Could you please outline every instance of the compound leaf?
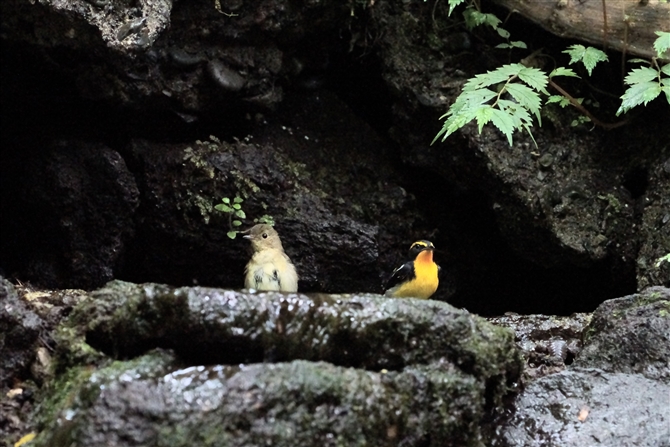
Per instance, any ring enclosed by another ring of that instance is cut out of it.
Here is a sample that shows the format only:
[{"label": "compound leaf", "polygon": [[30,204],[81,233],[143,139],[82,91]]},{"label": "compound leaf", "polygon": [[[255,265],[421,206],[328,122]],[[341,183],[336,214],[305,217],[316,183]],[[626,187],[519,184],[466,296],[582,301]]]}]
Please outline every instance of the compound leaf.
[{"label": "compound leaf", "polygon": [[524,66],[518,73],[518,77],[527,84],[534,89],[542,92],[548,94],[545,88],[548,82],[547,75],[542,71],[536,68]]},{"label": "compound leaf", "polygon": [[455,8],[464,2],[466,0],[448,0],[449,9],[448,14],[450,16]]},{"label": "compound leaf", "polygon": [[574,77],[579,78],[579,77],[572,69],[564,67],[559,67],[555,69],[549,74],[549,78],[552,78],[556,76],[563,76]]},{"label": "compound leaf", "polygon": [[659,58],[667,57],[664,55],[670,48],[670,32],[655,31],[655,33],[658,37],[655,41],[653,45],[656,51]]},{"label": "compound leaf", "polygon": [[642,83],[652,81],[658,79],[658,73],[655,69],[648,67],[644,67],[640,68],[637,68],[630,71],[624,80],[625,83],[630,85]]},{"label": "compound leaf", "polygon": [[499,129],[507,138],[509,145],[512,146],[512,134],[516,128],[514,121],[511,115],[503,111],[498,109],[492,108],[491,120],[495,127]]},{"label": "compound leaf", "polygon": [[648,81],[650,82],[643,82],[635,84],[628,88],[621,97],[622,103],[616,114],[617,116],[628,111],[632,108],[641,104],[645,105],[650,101],[656,98],[661,93],[662,89],[661,85],[657,82]]},{"label": "compound leaf", "polygon": [[506,86],[506,88],[509,93],[521,106],[526,108],[532,112],[538,119],[541,124],[540,111],[541,102],[539,94],[534,91],[530,88],[524,85],[516,83],[511,83]]},{"label": "compound leaf", "polygon": [[577,44],[571,46],[566,50],[562,51],[571,57],[570,64],[573,64],[581,61],[584,65],[589,75],[590,76],[594,67],[596,66],[598,62],[607,61],[608,59],[607,55],[602,51],[592,47],[585,47],[582,45]]},{"label": "compound leaf", "polygon": [[478,132],[481,133],[483,126],[490,121],[495,109],[491,105],[487,105],[476,110],[476,116],[478,127]]}]

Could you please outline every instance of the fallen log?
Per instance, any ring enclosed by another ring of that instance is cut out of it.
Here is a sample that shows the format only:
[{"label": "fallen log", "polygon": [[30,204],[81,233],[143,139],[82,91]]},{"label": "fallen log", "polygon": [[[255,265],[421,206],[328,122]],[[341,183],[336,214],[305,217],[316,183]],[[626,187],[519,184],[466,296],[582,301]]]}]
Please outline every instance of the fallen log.
[{"label": "fallen log", "polygon": [[670,31],[670,3],[666,0],[492,0],[496,3],[511,11],[519,14],[554,34],[561,37],[582,40],[603,48],[613,49],[627,54],[650,58],[656,56],[653,44],[657,37],[655,31]]}]

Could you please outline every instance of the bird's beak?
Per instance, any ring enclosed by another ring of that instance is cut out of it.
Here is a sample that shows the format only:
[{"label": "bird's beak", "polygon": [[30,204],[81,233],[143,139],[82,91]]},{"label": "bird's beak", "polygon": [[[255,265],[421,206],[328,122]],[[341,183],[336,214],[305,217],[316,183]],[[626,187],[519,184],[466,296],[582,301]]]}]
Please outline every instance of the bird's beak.
[{"label": "bird's beak", "polygon": [[252,236],[250,234],[246,234],[245,233],[249,233],[250,229],[246,229],[248,230],[240,231],[238,232],[241,234],[245,234],[243,237],[243,238],[247,239],[251,239]]}]

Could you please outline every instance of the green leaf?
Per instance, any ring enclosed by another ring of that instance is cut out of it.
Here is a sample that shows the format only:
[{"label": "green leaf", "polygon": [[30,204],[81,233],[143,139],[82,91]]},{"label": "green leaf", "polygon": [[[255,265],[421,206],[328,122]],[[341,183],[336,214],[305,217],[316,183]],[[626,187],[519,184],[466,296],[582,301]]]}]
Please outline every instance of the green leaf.
[{"label": "green leaf", "polygon": [[510,100],[501,100],[497,102],[500,108],[500,109],[509,113],[512,120],[516,129],[521,129],[524,124],[532,125],[532,118],[526,109],[515,102]]},{"label": "green leaf", "polygon": [[572,121],[571,123],[571,127],[575,127],[588,122],[591,122],[591,119],[585,116],[579,116],[579,117]]},{"label": "green leaf", "polygon": [[519,104],[532,112],[541,124],[540,110],[541,102],[539,94],[534,91],[530,88],[524,85],[515,83],[509,83],[506,88],[508,92]]},{"label": "green leaf", "polygon": [[627,61],[629,63],[644,63],[649,64],[649,61],[644,59],[638,58],[634,58]]},{"label": "green leaf", "polygon": [[670,64],[667,64],[661,67],[661,72],[668,76],[670,76]]},{"label": "green leaf", "polygon": [[631,85],[657,80],[658,76],[658,72],[654,69],[649,67],[643,67],[641,68],[637,68],[630,71],[624,80],[625,83]]},{"label": "green leaf", "polygon": [[569,47],[562,52],[568,54],[571,58],[569,64],[573,64],[581,61],[586,49],[583,45],[576,44]]},{"label": "green leaf", "polygon": [[464,2],[466,0],[448,0],[449,9],[448,16],[450,16],[455,8]]},{"label": "green leaf", "polygon": [[269,225],[274,226],[274,220],[272,216],[266,215],[264,215],[254,220],[255,223],[264,223]]},{"label": "green leaf", "polygon": [[547,104],[555,103],[559,103],[560,104],[565,98],[561,95],[552,95],[547,98],[546,103]]},{"label": "green leaf", "polygon": [[510,35],[510,33],[506,30],[502,28],[498,27],[499,28],[496,28],[497,33],[503,38],[505,39],[509,39]]},{"label": "green leaf", "polygon": [[[571,105],[571,103],[569,99],[561,95],[552,95],[547,99],[546,104],[554,103],[558,103],[559,106],[563,108],[567,107],[567,106]],[[575,98],[576,101],[581,104],[583,102],[584,98]]]},{"label": "green leaf", "polygon": [[509,145],[512,146],[512,134],[515,129],[514,121],[511,116],[507,113],[498,109],[492,108],[493,114],[492,112],[491,120],[496,128],[498,128],[507,138]]},{"label": "green leaf", "polygon": [[479,74],[467,81],[463,88],[463,92],[474,90],[493,85],[505,82],[510,78],[519,74],[519,72],[525,68],[522,64],[506,64],[494,70],[483,74]]},{"label": "green leaf", "polygon": [[574,77],[579,78],[579,77],[572,69],[564,67],[559,67],[555,69],[549,74],[549,78],[552,78],[556,76],[561,76]]},{"label": "green leaf", "polygon": [[227,205],[223,204],[219,204],[215,206],[215,208],[216,210],[221,211],[225,213],[232,213],[233,211],[233,209]]},{"label": "green leaf", "polygon": [[244,201],[241,197],[237,196],[234,199],[234,203],[242,203]]},{"label": "green leaf", "polygon": [[608,59],[607,55],[602,51],[592,47],[585,47],[582,45],[572,45],[562,52],[571,56],[570,65],[581,61],[584,65],[589,75],[590,76],[594,67],[596,66],[598,62],[607,61]]},{"label": "green leaf", "polygon": [[226,197],[222,199],[223,203],[229,204],[230,203],[230,199]]},{"label": "green leaf", "polygon": [[242,219],[246,218],[246,215],[244,211],[242,210],[238,210],[233,214],[237,217],[238,217]]},{"label": "green leaf", "polygon": [[547,75],[543,71],[536,68],[528,67],[524,67],[518,72],[518,77],[523,81],[534,89],[544,93],[548,94],[545,88],[548,82]]},{"label": "green leaf", "polygon": [[236,210],[240,210],[241,209],[241,205],[239,203],[235,203],[231,206]]},{"label": "green leaf", "polygon": [[670,32],[656,31],[655,33],[658,37],[655,41],[653,45],[658,57],[662,58],[666,57],[665,54],[670,48]]},{"label": "green leaf", "polygon": [[494,108],[490,105],[486,105],[486,106],[476,109],[476,117],[478,125],[478,132],[481,133],[483,126],[489,122],[494,112]]},{"label": "green leaf", "polygon": [[238,234],[238,231],[233,230],[228,232],[227,231],[227,236],[231,239],[235,239],[237,234]]},{"label": "green leaf", "polygon": [[494,48],[504,49],[519,48],[525,49],[527,48],[526,44],[522,41],[511,41],[513,42],[506,43],[502,43],[495,46]]},{"label": "green leaf", "polygon": [[670,85],[666,85],[661,88],[666,97],[667,102],[670,104]]},{"label": "green leaf", "polygon": [[477,112],[477,108],[470,108],[462,110],[458,113],[451,116],[445,121],[442,131],[437,135],[445,134],[443,137],[443,141],[450,135],[467,124],[475,118]]},{"label": "green leaf", "polygon": [[[539,69],[526,67],[521,64],[508,64],[486,73],[477,75],[466,82],[461,93],[449,109],[440,119],[445,119],[442,127],[431,143],[432,144],[439,139],[443,141],[454,132],[476,119],[480,134],[484,125],[491,122],[506,136],[510,146],[513,142],[512,136],[515,131],[525,129],[533,139],[530,127],[533,123],[532,113],[540,121],[541,98],[538,92],[548,93],[545,88],[548,82],[547,75]],[[503,84],[501,93],[507,93],[511,99],[507,99],[494,91],[490,87]],[[510,82],[516,77],[522,82]],[[488,104],[494,97],[496,102],[492,104]]]},{"label": "green leaf", "polygon": [[233,224],[231,225],[237,227],[242,225],[242,222],[238,220],[233,220],[231,223]]},{"label": "green leaf", "polygon": [[667,254],[657,259],[655,264],[653,265],[657,268],[661,267],[660,266],[663,262],[667,262],[670,263],[670,253]]},{"label": "green leaf", "polygon": [[646,105],[650,101],[656,98],[661,92],[661,85],[657,82],[643,82],[634,85],[627,89],[621,97],[622,103],[616,114],[618,116],[622,113],[626,112],[632,108],[642,104]]},{"label": "green leaf", "polygon": [[482,25],[486,25],[490,26],[494,29],[497,29],[501,21],[498,17],[493,14],[483,13],[479,11],[473,7],[467,7],[463,12],[463,16],[465,21],[466,27],[470,30],[477,26]]}]

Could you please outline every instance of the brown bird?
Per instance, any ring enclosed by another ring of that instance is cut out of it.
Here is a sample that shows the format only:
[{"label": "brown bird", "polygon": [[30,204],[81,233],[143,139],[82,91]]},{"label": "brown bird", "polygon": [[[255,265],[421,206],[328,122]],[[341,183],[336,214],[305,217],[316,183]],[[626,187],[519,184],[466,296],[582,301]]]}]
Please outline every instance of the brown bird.
[{"label": "brown bird", "polygon": [[295,268],[284,251],[279,235],[272,226],[265,224],[258,224],[251,228],[244,237],[251,241],[253,254],[245,269],[245,288],[254,289],[262,291],[298,292],[298,276]]}]

